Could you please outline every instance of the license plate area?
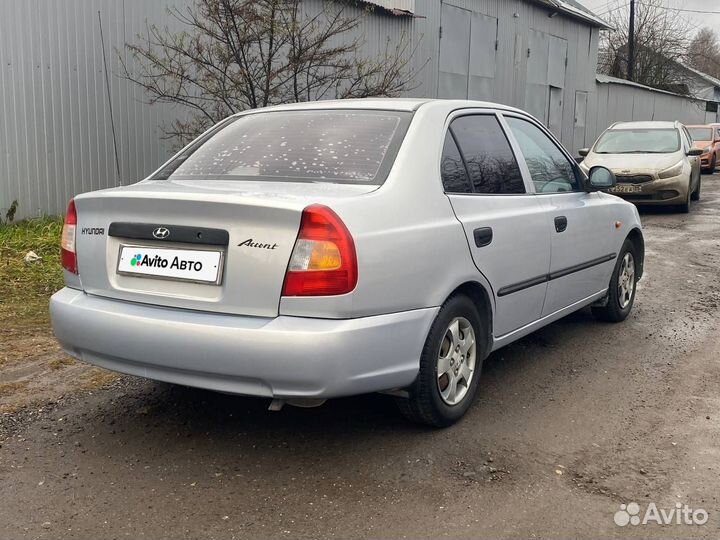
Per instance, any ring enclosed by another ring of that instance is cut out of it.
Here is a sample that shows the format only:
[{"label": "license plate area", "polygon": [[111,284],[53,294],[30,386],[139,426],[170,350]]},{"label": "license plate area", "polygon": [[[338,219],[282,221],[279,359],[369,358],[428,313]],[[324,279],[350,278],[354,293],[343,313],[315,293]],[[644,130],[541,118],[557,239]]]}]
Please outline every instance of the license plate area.
[{"label": "license plate area", "polygon": [[222,282],[223,272],[224,250],[205,248],[175,248],[153,247],[131,244],[121,244],[119,248],[116,273],[120,275],[156,279],[218,285]]},{"label": "license plate area", "polygon": [[617,185],[607,190],[610,193],[640,193],[642,190],[642,186],[630,185]]}]

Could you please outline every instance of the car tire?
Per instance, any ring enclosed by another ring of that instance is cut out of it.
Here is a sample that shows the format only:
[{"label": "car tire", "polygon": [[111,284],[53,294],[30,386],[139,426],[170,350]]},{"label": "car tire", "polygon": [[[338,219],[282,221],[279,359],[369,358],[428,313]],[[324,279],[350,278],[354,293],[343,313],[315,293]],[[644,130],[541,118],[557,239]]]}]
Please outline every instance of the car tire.
[{"label": "car tire", "polygon": [[691,189],[692,191],[692,183],[690,180],[688,187],[688,191],[687,195],[686,202],[676,206],[677,210],[681,213],[689,213],[691,204],[692,196]]},{"label": "car tire", "polygon": [[698,201],[700,200],[700,196],[701,188],[702,178],[698,178],[698,181],[696,189],[692,192],[691,196],[691,200],[694,201]]},{"label": "car tire", "polygon": [[715,154],[713,154],[713,155],[709,169],[708,173],[712,174],[715,172],[716,168],[717,155]]},{"label": "car tire", "polygon": [[[449,298],[441,308],[431,327],[421,354],[418,375],[412,386],[408,390],[408,398],[400,397],[395,398],[401,413],[409,420],[435,427],[446,427],[455,423],[464,415],[471,405],[477,390],[483,362],[487,349],[487,340],[483,322],[476,306],[471,299],[463,295],[456,295]],[[447,371],[440,373],[445,367]]]},{"label": "car tire", "polygon": [[593,306],[591,310],[596,319],[606,322],[621,322],[627,318],[633,307],[637,287],[638,265],[638,255],[635,246],[630,240],[626,239],[617,258],[609,286],[606,305],[600,306]]}]

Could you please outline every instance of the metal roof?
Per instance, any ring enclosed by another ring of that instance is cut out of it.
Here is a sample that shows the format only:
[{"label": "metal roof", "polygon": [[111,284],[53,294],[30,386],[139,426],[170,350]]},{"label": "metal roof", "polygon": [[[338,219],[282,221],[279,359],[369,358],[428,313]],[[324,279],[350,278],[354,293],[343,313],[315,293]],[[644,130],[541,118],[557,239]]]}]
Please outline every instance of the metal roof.
[{"label": "metal roof", "polygon": [[[604,29],[612,29],[610,25],[576,0],[531,0],[576,19],[579,19],[596,27]],[[399,16],[412,16],[415,12],[415,0],[360,0],[361,2],[382,8],[385,11],[391,14]]]},{"label": "metal roof", "polygon": [[596,82],[603,84],[617,84],[635,87],[650,91],[679,97],[690,100],[701,101],[705,101],[705,100],[691,96],[684,95],[648,86],[624,79],[618,78],[603,74],[598,73],[596,76]]},{"label": "metal roof", "polygon": [[683,68],[709,83],[714,86],[720,89],[720,80],[712,76],[700,71],[680,62],[675,62]]},{"label": "metal roof", "polygon": [[537,3],[543,5],[573,18],[579,19],[593,26],[603,29],[613,29],[610,25],[576,0],[531,0]]},{"label": "metal roof", "polygon": [[391,14],[399,16],[409,16],[415,14],[415,0],[361,0],[362,2],[379,7]]}]

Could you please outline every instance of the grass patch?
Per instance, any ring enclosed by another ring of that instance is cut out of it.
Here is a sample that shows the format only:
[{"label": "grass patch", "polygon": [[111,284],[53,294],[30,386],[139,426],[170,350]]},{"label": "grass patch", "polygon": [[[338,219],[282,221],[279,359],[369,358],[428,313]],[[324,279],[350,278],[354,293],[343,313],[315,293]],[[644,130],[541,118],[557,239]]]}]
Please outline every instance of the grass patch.
[{"label": "grass patch", "polygon": [[93,390],[101,388],[119,379],[120,375],[100,368],[93,368],[84,374],[81,378],[81,388],[85,390]]},{"label": "grass patch", "polygon": [[48,366],[53,370],[57,370],[62,368],[66,366],[75,364],[75,360],[68,356],[61,356],[60,358],[56,358],[48,362]]},{"label": "grass patch", "polygon": [[[59,245],[62,228],[62,218],[44,217],[24,221],[8,225],[0,225],[0,323],[11,321],[16,324],[43,325],[48,324],[48,302],[50,295],[62,287],[63,279]],[[25,262],[24,258],[29,251],[33,251],[42,258],[35,262]]]},{"label": "grass patch", "polygon": [[11,392],[16,392],[25,388],[29,385],[28,381],[12,381],[14,382],[0,383],[0,394],[7,394]]}]

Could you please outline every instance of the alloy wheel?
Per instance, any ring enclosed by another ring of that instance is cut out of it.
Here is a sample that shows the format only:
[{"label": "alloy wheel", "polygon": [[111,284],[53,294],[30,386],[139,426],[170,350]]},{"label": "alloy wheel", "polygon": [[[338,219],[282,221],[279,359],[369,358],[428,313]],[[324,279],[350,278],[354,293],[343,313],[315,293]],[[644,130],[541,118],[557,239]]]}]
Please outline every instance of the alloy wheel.
[{"label": "alloy wheel", "polygon": [[456,317],[449,324],[441,343],[438,355],[437,368],[437,383],[442,400],[449,405],[455,405],[461,402],[467,393],[475,373],[477,353],[477,346],[474,329],[469,321],[463,317]]},{"label": "alloy wheel", "polygon": [[635,286],[635,268],[634,259],[632,253],[627,252],[622,260],[618,276],[618,299],[621,309],[625,309],[630,303],[632,299]]}]

